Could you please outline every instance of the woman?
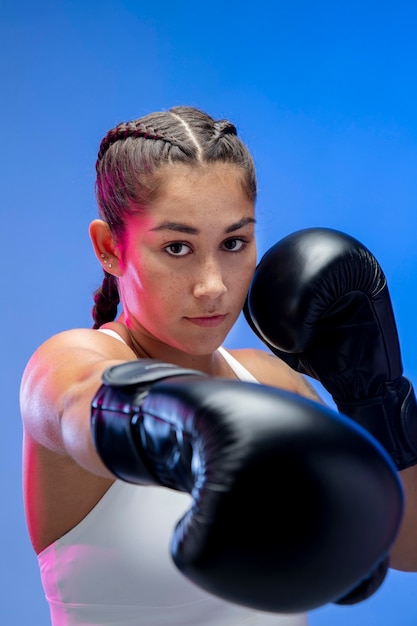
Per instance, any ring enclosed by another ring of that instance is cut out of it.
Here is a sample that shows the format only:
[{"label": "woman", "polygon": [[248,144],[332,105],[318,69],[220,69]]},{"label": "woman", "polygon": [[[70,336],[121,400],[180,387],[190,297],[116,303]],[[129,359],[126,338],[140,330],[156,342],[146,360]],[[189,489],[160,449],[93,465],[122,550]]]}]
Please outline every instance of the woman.
[{"label": "woman", "polygon": [[211,376],[265,383],[317,400],[304,378],[264,351],[251,349],[228,352],[221,347],[243,306],[256,264],[255,221],[256,178],[252,158],[229,121],[216,121],[195,108],[177,107],[167,112],[154,113],[112,129],[101,143],[97,163],[96,195],[101,219],[93,220],[89,231],[96,256],[104,271],[103,284],[95,293],[94,329],[72,329],[50,338],[33,354],[22,380],[21,404],[24,428],[24,490],[28,530],[37,556],[54,626],[88,624],[190,624],[211,625],[266,624],[300,626],[307,623],[305,615],[275,615],[242,608],[205,594],[178,574],[169,560],[168,545],[173,526],[187,507],[187,496],[177,492],[122,483],[106,468],[96,452],[90,436],[91,401],[101,385],[103,372],[113,365],[142,358],[155,359],[203,372]]}]

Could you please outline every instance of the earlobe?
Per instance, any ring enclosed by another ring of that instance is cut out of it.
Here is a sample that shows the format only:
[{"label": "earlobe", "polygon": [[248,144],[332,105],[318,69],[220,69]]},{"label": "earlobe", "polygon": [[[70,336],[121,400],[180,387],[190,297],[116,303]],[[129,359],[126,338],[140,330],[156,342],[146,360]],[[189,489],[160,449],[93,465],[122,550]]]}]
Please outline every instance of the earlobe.
[{"label": "earlobe", "polygon": [[96,219],[91,222],[89,229],[89,233],[97,259],[100,263],[105,271],[116,276],[120,276],[119,256],[117,244],[109,226],[104,220]]}]

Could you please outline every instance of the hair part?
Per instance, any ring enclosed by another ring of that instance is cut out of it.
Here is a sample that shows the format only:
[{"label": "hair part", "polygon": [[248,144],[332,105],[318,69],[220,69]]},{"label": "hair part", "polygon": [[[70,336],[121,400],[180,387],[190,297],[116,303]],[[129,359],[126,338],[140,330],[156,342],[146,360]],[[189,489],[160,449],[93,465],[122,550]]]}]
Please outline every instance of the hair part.
[{"label": "hair part", "polygon": [[[255,167],[249,150],[239,137],[235,126],[226,119],[216,120],[201,110],[185,106],[176,106],[165,112],[155,112],[126,123],[121,123],[109,131],[100,144],[96,166],[97,175],[95,189],[100,218],[107,222],[115,238],[120,240],[124,234],[126,217],[144,209],[148,204],[156,199],[161,190],[164,169],[179,164],[197,167],[215,163],[226,163],[235,165],[242,172],[242,185],[248,197],[255,202],[257,190]],[[94,294],[94,306],[92,312],[95,328],[116,318],[119,296],[116,277],[105,272],[103,284]]]}]

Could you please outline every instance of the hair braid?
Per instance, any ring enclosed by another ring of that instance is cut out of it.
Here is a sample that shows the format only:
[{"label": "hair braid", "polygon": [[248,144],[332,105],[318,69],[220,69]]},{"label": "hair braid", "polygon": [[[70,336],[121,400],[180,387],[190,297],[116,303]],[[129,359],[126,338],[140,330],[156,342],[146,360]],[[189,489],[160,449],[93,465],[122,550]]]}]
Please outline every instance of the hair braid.
[{"label": "hair braid", "polygon": [[[256,177],[254,163],[248,149],[237,135],[236,126],[224,119],[216,120],[204,112],[194,107],[176,106],[167,111],[154,112],[132,121],[121,123],[109,131],[101,142],[96,163],[96,196],[100,217],[109,225],[115,239],[122,243],[125,232],[126,217],[144,210],[149,203],[157,198],[164,181],[163,175],[165,168],[178,164],[183,164],[193,167],[203,167],[216,161],[235,165],[241,173],[241,180],[245,193],[254,202],[256,197]],[[116,279],[105,272],[104,284],[95,292],[93,314],[96,329],[102,324],[115,319],[119,298]]]},{"label": "hair braid", "polygon": [[96,329],[102,325],[115,319],[119,302],[119,294],[117,286],[117,278],[105,271],[102,285],[94,292],[94,305],[92,311],[92,315],[94,322],[93,328]]},{"label": "hair braid", "polygon": [[135,120],[125,123],[123,122],[117,125],[115,128],[110,130],[101,142],[98,153],[96,165],[96,170],[98,169],[99,163],[110,146],[116,142],[130,137],[134,139],[140,138],[157,140],[161,140],[169,143],[173,145],[179,145],[175,138],[170,136],[163,132],[162,132],[150,125],[146,125],[139,120]]},{"label": "hair braid", "polygon": [[216,140],[228,134],[236,136],[237,134],[237,130],[235,126],[227,120],[223,119],[222,120],[218,120],[214,122],[213,127],[213,140]]}]

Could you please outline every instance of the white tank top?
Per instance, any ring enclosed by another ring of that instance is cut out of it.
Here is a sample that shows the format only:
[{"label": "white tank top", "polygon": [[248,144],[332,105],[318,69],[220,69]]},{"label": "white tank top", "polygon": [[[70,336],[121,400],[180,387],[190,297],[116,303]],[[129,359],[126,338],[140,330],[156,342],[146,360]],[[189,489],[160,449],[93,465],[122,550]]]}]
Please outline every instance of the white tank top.
[{"label": "white tank top", "polygon": [[[87,516],[75,527],[40,553],[38,559],[42,583],[49,606],[53,626],[307,626],[307,615],[280,615],[253,611],[221,600],[203,591],[180,574],[172,562],[169,551],[171,535],[176,524],[191,504],[191,497],[187,494],[159,487],[133,485],[117,480]],[[240,379],[253,382],[257,380],[223,348],[219,350]]]}]

